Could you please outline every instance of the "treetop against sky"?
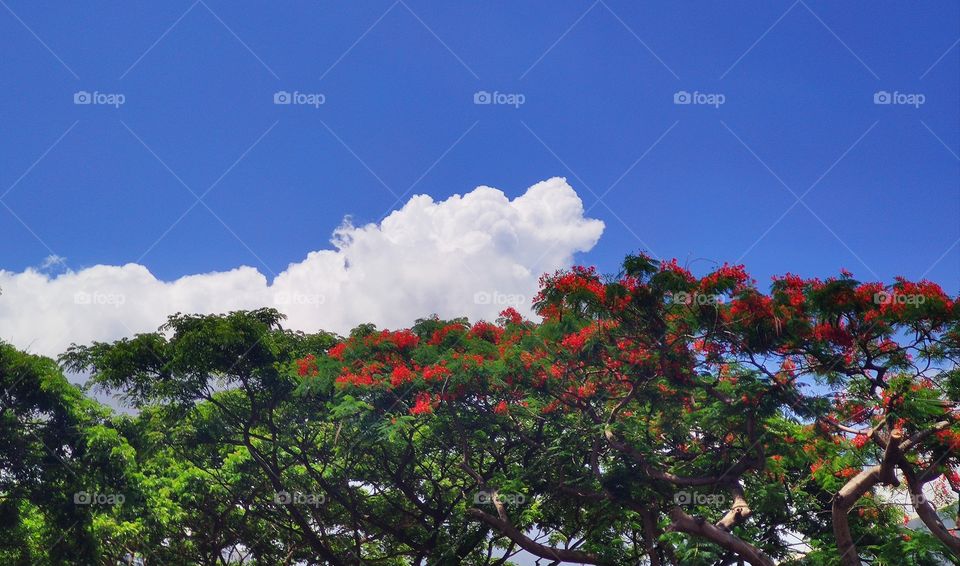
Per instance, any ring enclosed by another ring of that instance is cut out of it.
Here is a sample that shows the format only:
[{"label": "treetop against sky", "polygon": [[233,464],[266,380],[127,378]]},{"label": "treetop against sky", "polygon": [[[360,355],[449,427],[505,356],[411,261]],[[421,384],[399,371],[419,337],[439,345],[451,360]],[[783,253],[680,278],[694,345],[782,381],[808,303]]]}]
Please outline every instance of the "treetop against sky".
[{"label": "treetop against sky", "polygon": [[960,229],[955,211],[960,123],[956,3],[938,2],[923,5],[777,1],[742,5],[563,1],[547,8],[380,0],[345,7],[301,2],[284,8],[253,3],[211,1],[116,7],[109,15],[81,3],[52,9],[10,0],[0,19],[6,50],[0,94],[6,158],[0,168],[0,239],[11,244],[0,251],[0,337],[20,347],[55,356],[72,341],[106,340],[157,328],[171,312],[217,312],[271,305],[288,315],[288,324],[309,332],[321,328],[344,332],[365,321],[396,328],[426,313],[490,318],[509,305],[526,314],[540,274],[580,263],[615,272],[624,251],[639,250],[703,269],[724,261],[747,262],[760,280],[785,271],[825,278],[840,265],[876,280],[930,277],[956,293]]},{"label": "treetop against sky", "polygon": [[[385,330],[362,324],[345,337],[282,330],[283,315],[271,309],[216,315],[176,315],[157,333],[72,348],[60,359],[67,369],[91,372],[91,383],[140,408],[137,416],[117,418],[103,412],[80,425],[80,450],[61,463],[73,468],[100,454],[114,454],[84,472],[82,497],[124,497],[79,512],[96,527],[90,552],[125,552],[156,560],[189,560],[203,549],[242,549],[261,561],[280,553],[299,559],[348,564],[372,561],[486,563],[483,555],[510,556],[520,552],[546,559],[588,564],[710,564],[738,558],[753,564],[903,563],[936,564],[960,552],[949,506],[960,489],[960,413],[957,409],[960,303],[931,281],[860,282],[847,272],[822,280],[785,275],[762,293],[742,266],[725,265],[703,276],[643,255],[627,257],[618,276],[601,277],[593,268],[576,267],[543,277],[534,305],[543,322],[532,322],[510,307],[494,322],[423,318],[407,329]],[[218,530],[157,547],[175,525],[208,521],[211,513],[221,517]],[[24,505],[46,525],[56,514],[28,496]],[[142,491],[149,486],[167,491],[163,506]],[[29,534],[36,548],[48,541],[42,529]],[[914,512],[925,528],[905,527]],[[51,552],[68,552],[68,544],[56,543]]]}]

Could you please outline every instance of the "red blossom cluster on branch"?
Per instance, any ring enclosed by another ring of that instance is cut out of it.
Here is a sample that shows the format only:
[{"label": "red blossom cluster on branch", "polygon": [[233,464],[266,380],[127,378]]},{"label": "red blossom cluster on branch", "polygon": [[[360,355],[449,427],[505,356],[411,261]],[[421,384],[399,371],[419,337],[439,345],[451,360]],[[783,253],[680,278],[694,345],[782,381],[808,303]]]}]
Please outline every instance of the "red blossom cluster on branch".
[{"label": "red blossom cluster on branch", "polygon": [[[675,486],[711,485],[732,491],[736,505],[714,523],[692,519],[685,511],[666,502],[642,503],[599,488],[594,496],[669,516],[671,529],[703,537],[756,565],[773,563],[761,548],[732,534],[733,528],[750,524],[749,484],[761,477],[831,493],[835,546],[845,564],[858,563],[850,520],[881,520],[873,490],[905,483],[913,493],[937,477],[948,477],[955,490],[960,440],[953,365],[960,356],[960,305],[935,284],[898,279],[891,285],[856,281],[848,271],[822,281],[790,274],[774,278],[769,293],[761,292],[742,266],[722,266],[699,278],[675,261],[659,263],[639,255],[628,259],[618,277],[602,277],[595,269],[579,267],[543,277],[534,305],[543,323],[526,322],[513,308],[503,312],[496,323],[426,320],[408,330],[375,332],[349,337],[326,354],[340,366],[334,381],[342,389],[376,392],[410,400],[408,414],[424,418],[455,418],[459,410],[481,411],[532,444],[543,426],[557,419],[574,418],[599,435],[588,448],[595,462],[607,458],[610,470],[628,461],[645,480]],[[917,509],[936,537],[954,550],[958,537],[935,526],[929,508]],[[315,359],[298,361],[299,375],[315,375]],[[592,480],[603,484],[603,471],[594,464]],[[853,519],[847,517],[858,501],[866,501]],[[723,423],[724,430],[713,430],[703,422]],[[773,435],[764,428],[781,421]]]}]

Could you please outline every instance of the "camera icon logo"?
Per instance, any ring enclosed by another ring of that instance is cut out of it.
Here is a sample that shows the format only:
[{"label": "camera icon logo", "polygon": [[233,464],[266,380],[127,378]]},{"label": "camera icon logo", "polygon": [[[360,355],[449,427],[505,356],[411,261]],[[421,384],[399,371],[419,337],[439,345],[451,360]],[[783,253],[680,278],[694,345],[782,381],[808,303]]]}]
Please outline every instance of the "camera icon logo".
[{"label": "camera icon logo", "polygon": [[291,94],[287,91],[276,91],[273,96],[273,100],[274,104],[283,105],[291,104],[292,100]]},{"label": "camera icon logo", "polygon": [[677,91],[673,97],[674,104],[683,104],[681,105],[691,104],[692,100],[691,94],[686,91]]},{"label": "camera icon logo", "polygon": [[664,294],[664,304],[688,305],[692,303],[693,299],[692,295],[688,292],[684,291],[670,292],[669,291]]},{"label": "camera icon logo", "polygon": [[887,91],[878,91],[874,93],[873,99],[875,104],[885,105],[892,103],[892,98],[891,94]]},{"label": "camera icon logo", "polygon": [[105,493],[80,491],[73,494],[73,500],[75,505],[106,505],[110,506],[117,505],[123,505],[125,501],[125,496],[121,493]]},{"label": "camera icon logo", "polygon": [[284,491],[279,491],[274,494],[274,504],[287,505],[292,504],[293,498],[290,492]]},{"label": "camera icon logo", "polygon": [[74,104],[83,105],[87,105],[92,103],[92,97],[90,92],[84,91],[78,91],[74,93],[73,98]]},{"label": "camera icon logo", "polygon": [[881,305],[885,305],[893,303],[893,296],[889,293],[882,291],[874,294],[874,304]]},{"label": "camera icon logo", "polygon": [[473,98],[474,104],[483,105],[487,105],[493,102],[492,94],[487,91],[478,91],[474,93]]},{"label": "camera icon logo", "polygon": [[676,505],[689,505],[692,501],[692,496],[690,492],[686,491],[680,491],[674,494],[674,501]]}]

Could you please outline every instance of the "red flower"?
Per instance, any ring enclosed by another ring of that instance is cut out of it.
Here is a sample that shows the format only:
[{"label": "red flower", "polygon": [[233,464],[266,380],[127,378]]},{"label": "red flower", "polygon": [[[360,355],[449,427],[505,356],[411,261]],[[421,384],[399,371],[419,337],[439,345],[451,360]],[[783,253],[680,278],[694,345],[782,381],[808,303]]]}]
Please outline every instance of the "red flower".
[{"label": "red flower", "polygon": [[452,323],[444,326],[433,333],[428,343],[430,345],[440,345],[451,332],[464,330],[464,326],[457,323]]},{"label": "red flower", "polygon": [[502,400],[494,407],[493,412],[497,414],[506,414],[508,411],[508,406],[506,401]]},{"label": "red flower", "polygon": [[731,306],[729,311],[731,316],[738,319],[744,317],[744,324],[753,324],[757,318],[769,318],[773,316],[772,307],[772,299],[768,296],[756,294],[749,294],[743,298],[732,301]]},{"label": "red flower", "polygon": [[581,399],[587,399],[593,396],[596,392],[596,383],[591,381],[586,381],[583,385],[578,387],[576,391],[577,397]]},{"label": "red flower", "polygon": [[372,386],[374,382],[371,374],[366,372],[362,372],[358,374],[346,372],[336,378],[336,382],[338,385],[345,386],[368,387]]},{"label": "red flower", "polygon": [[391,384],[393,387],[397,387],[405,383],[412,381],[414,376],[413,372],[403,364],[396,365],[391,373]]},{"label": "red flower", "polygon": [[830,342],[834,344],[848,349],[853,343],[853,338],[842,324],[838,324],[820,323],[813,328],[813,335],[815,339]]},{"label": "red flower", "polygon": [[[569,272],[559,272],[553,276],[545,275],[540,279],[541,290],[534,299],[535,303],[543,301],[548,291],[553,291],[563,296],[576,292],[586,291],[602,302],[606,296],[606,288],[599,278],[594,267],[573,266]],[[545,311],[546,307],[540,311],[540,315],[550,318]],[[549,305],[551,313],[555,309],[555,305]]]},{"label": "red flower", "polygon": [[331,358],[338,360],[342,360],[345,351],[347,346],[346,342],[341,342],[329,349],[328,354]]},{"label": "red flower", "polygon": [[592,326],[588,326],[580,331],[566,336],[561,342],[561,345],[568,350],[573,353],[579,352],[585,345],[587,340],[592,333]]},{"label": "red flower", "polygon": [[472,364],[478,367],[483,365],[484,361],[484,357],[478,354],[459,353],[455,352],[453,355],[453,358],[461,360],[462,366],[465,369],[469,368],[471,364]]},{"label": "red flower", "polygon": [[950,450],[956,451],[960,451],[960,433],[954,433],[949,430],[941,430],[936,433],[937,438],[942,442],[948,446]]},{"label": "red flower", "polygon": [[523,319],[519,312],[513,307],[509,307],[499,313],[500,319],[503,319],[503,324],[509,323],[512,324],[522,324]]},{"label": "red flower", "polygon": [[429,414],[433,413],[433,406],[431,402],[431,395],[427,392],[421,392],[414,399],[414,406],[410,409],[410,413],[414,415],[425,414]]},{"label": "red flower", "polygon": [[424,380],[428,381],[435,380],[440,381],[444,379],[453,372],[443,365],[432,365],[424,367],[422,372]]},{"label": "red flower", "polygon": [[725,262],[719,269],[701,279],[700,285],[703,290],[707,292],[713,291],[719,284],[724,283],[732,282],[732,289],[735,291],[741,290],[750,278],[743,265],[739,265],[731,266]]},{"label": "red flower", "polygon": [[485,321],[478,321],[471,329],[468,333],[468,337],[486,340],[495,344],[498,344],[504,332],[504,329]]},{"label": "red flower", "polygon": [[679,266],[678,261],[675,257],[668,262],[661,263],[660,270],[664,272],[669,271],[678,274],[685,280],[692,283],[695,279],[689,270]]},{"label": "red flower", "polygon": [[560,405],[560,400],[554,400],[547,404],[541,411],[544,414],[549,414],[555,411]]},{"label": "red flower", "polygon": [[316,358],[312,353],[303,358],[296,361],[298,374],[300,377],[306,376],[314,376],[318,375],[318,371]]},{"label": "red flower", "polygon": [[403,330],[395,332],[390,332],[385,330],[381,335],[383,340],[394,344],[399,349],[410,349],[417,346],[420,338],[410,330]]}]

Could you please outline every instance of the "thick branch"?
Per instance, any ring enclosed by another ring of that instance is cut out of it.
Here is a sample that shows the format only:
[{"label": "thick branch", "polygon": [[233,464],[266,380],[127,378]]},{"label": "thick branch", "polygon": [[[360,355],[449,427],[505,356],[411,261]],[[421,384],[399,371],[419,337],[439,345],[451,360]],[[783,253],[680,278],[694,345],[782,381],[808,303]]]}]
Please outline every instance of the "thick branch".
[{"label": "thick branch", "polygon": [[643,508],[640,514],[643,522],[643,536],[645,548],[650,561],[650,566],[661,566],[660,555],[656,547],[656,540],[659,534],[655,516],[651,510],[647,508]]},{"label": "thick branch", "polygon": [[688,533],[705,538],[742,558],[754,566],[775,566],[774,561],[762,551],[749,543],[725,530],[708,522],[701,518],[695,518],[687,514],[678,507],[674,507],[669,514],[673,522],[670,529],[676,531]]},{"label": "thick branch", "polygon": [[861,564],[858,551],[850,533],[849,523],[847,515],[855,503],[868,491],[879,483],[894,485],[900,485],[895,475],[895,466],[902,456],[901,447],[902,431],[894,430],[891,434],[881,464],[863,470],[844,485],[838,493],[834,496],[832,510],[833,526],[835,536],[842,563],[846,566],[860,566]]},{"label": "thick branch", "polygon": [[491,515],[477,508],[470,508],[465,512],[470,516],[478,519],[489,525],[505,535],[523,549],[539,557],[564,562],[569,562],[587,564],[605,564],[599,557],[591,553],[568,549],[561,549],[540,544],[528,537],[507,520]]},{"label": "thick branch", "polygon": [[607,427],[605,433],[606,440],[612,447],[628,456],[642,468],[645,474],[654,479],[684,486],[697,486],[712,485],[725,482],[732,478],[737,478],[752,466],[762,461],[762,459],[744,457],[724,474],[720,476],[680,476],[662,470],[655,467],[648,462],[642,453],[634,449],[626,443],[619,440],[611,428]]},{"label": "thick branch", "polygon": [[909,487],[912,503],[919,517],[931,532],[935,536],[948,547],[953,554],[960,558],[960,538],[952,535],[942,522],[935,509],[926,498],[923,493],[924,482],[919,480],[913,467],[905,460],[901,460],[900,466]]},{"label": "thick branch", "polygon": [[718,521],[717,526],[723,530],[730,531],[735,526],[743,522],[753,514],[745,497],[743,488],[739,480],[730,485],[730,491],[733,496],[734,500],[732,507],[725,516]]}]

